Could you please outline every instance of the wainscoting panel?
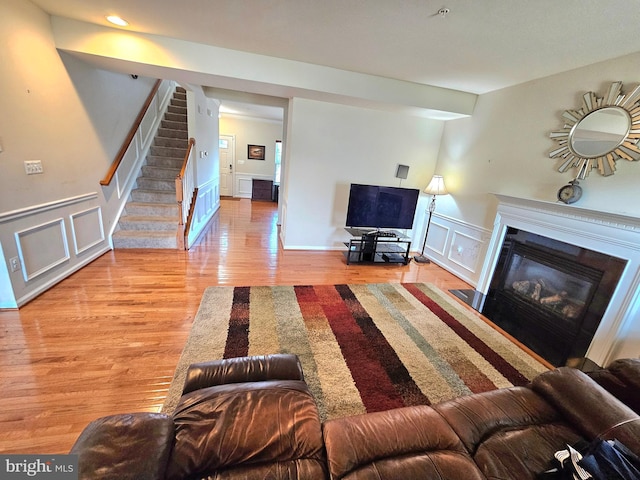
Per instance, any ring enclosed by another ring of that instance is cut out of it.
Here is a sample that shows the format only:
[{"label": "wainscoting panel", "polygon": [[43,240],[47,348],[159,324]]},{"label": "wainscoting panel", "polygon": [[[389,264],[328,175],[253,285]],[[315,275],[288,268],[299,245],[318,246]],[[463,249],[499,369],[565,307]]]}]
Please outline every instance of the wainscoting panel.
[{"label": "wainscoting panel", "polygon": [[236,182],[236,187],[234,190],[234,197],[247,198],[251,198],[252,192],[252,181],[253,177],[249,175],[237,174],[235,175]]},{"label": "wainscoting panel", "polygon": [[58,218],[49,222],[31,227],[15,233],[16,243],[25,281],[30,281],[37,277],[46,273],[70,259],[65,226],[63,218]]},{"label": "wainscoting panel", "polygon": [[433,253],[439,256],[444,256],[451,230],[450,228],[432,219],[429,229],[427,243],[426,247]]},{"label": "wainscoting panel", "polygon": [[[473,286],[477,284],[491,235],[491,231],[447,216],[434,213],[428,235],[426,251],[427,255],[436,263]],[[421,245],[413,250],[420,251]]]},{"label": "wainscoting panel", "polygon": [[195,241],[205,228],[220,206],[219,187],[219,178],[214,180],[199,187],[194,214],[193,222],[187,240],[187,248],[189,248]]},{"label": "wainscoting panel", "polygon": [[280,210],[279,214],[280,226],[280,239],[282,243],[284,248],[286,249],[286,235],[287,225],[286,221],[287,211],[287,202],[281,196],[280,201]]},{"label": "wainscoting panel", "polygon": [[138,131],[126,152],[116,173],[116,177],[118,197],[120,199],[129,194],[134,178],[134,174],[137,174],[144,158],[140,155],[140,135]]},{"label": "wainscoting panel", "polygon": [[[139,132],[140,136],[141,144],[145,144],[150,142],[155,131],[154,129],[157,117],[155,117],[160,115],[159,108],[163,102],[157,97],[162,94],[159,92],[157,96],[153,99],[152,103],[149,107],[149,109],[155,112],[156,116],[153,115],[146,115],[143,119],[140,126]],[[161,84],[166,86],[169,82],[164,82]]]},{"label": "wainscoting panel", "polygon": [[448,259],[465,269],[472,275],[477,273],[478,268],[482,266],[482,262],[480,262],[479,254],[486,242],[481,239],[456,230],[453,235],[449,251]]},{"label": "wainscoting panel", "polygon": [[9,261],[2,263],[3,270],[0,274],[0,278],[6,274],[11,284],[10,289],[2,288],[2,301],[0,308],[16,308],[26,303],[110,249],[104,232],[103,209],[97,192],[91,192],[73,197],[61,199],[43,204],[30,206],[19,210],[0,213],[0,243],[6,259],[18,258],[19,268],[14,271],[8,271]]},{"label": "wainscoting panel", "polygon": [[69,215],[75,252],[75,255],[79,255],[93,247],[100,244],[105,241],[104,229],[102,219],[102,212],[100,207],[96,207]]}]

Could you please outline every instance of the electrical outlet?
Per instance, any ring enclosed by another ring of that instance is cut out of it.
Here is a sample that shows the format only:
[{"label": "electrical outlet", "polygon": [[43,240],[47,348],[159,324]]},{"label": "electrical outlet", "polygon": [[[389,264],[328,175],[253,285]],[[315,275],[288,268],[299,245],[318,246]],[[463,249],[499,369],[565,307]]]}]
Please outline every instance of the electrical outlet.
[{"label": "electrical outlet", "polygon": [[43,169],[42,162],[39,160],[34,160],[30,161],[24,161],[24,165],[26,174],[28,175],[39,174],[43,173]]},{"label": "electrical outlet", "polygon": [[10,259],[10,262],[11,272],[15,272],[19,270],[20,268],[20,262],[19,257],[14,257]]}]

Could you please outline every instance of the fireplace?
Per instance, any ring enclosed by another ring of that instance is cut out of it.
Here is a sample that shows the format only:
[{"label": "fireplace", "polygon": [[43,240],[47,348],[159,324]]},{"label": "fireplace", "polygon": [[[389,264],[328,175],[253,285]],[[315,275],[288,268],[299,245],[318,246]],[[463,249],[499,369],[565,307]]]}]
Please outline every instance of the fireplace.
[{"label": "fireplace", "polygon": [[[480,311],[501,311],[502,318],[494,321],[505,330],[524,330],[532,349],[541,351],[542,358],[549,357],[550,363],[560,365],[574,357],[585,357],[603,367],[617,358],[640,356],[640,219],[619,214],[591,210],[559,203],[531,200],[496,194],[498,205],[492,235],[476,288],[466,294],[467,302]],[[540,322],[544,328],[538,329]]]},{"label": "fireplace", "polygon": [[510,227],[506,231],[497,265],[481,311],[485,316],[551,363],[557,366],[564,365],[571,359],[584,357],[599,325],[610,298],[618,283],[626,261],[609,255],[568,244]]}]

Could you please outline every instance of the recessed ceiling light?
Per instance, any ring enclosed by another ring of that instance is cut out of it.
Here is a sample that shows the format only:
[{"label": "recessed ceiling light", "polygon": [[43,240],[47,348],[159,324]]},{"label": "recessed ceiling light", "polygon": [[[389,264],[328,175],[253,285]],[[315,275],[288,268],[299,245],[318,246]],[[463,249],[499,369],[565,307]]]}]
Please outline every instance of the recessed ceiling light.
[{"label": "recessed ceiling light", "polygon": [[112,16],[107,16],[106,19],[111,23],[120,26],[125,27],[129,25],[128,22],[118,16],[114,15],[110,15]]}]

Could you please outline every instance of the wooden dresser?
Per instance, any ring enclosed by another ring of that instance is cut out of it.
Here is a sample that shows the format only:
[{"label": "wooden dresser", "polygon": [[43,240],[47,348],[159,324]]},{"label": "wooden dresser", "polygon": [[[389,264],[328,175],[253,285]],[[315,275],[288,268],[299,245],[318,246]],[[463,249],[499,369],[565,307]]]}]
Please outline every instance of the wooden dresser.
[{"label": "wooden dresser", "polygon": [[273,181],[271,180],[252,179],[252,200],[265,201],[273,201]]}]

